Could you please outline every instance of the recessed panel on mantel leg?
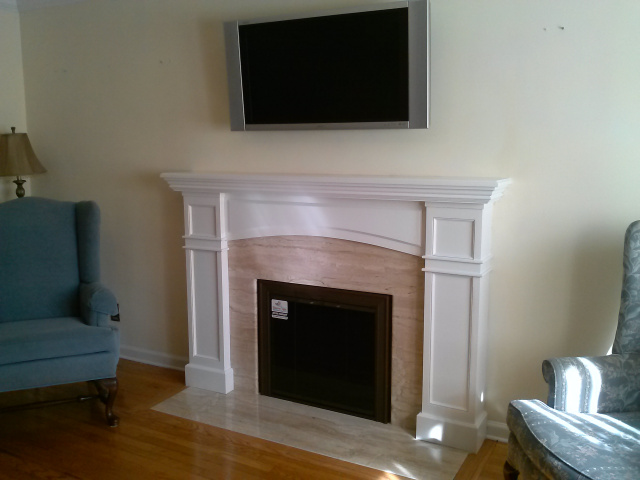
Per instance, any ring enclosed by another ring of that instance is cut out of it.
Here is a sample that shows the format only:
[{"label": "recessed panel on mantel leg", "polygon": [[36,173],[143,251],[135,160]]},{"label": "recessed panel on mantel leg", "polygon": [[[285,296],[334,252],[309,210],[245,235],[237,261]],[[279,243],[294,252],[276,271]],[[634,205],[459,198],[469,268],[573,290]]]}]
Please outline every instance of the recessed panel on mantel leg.
[{"label": "recessed panel on mantel leg", "polygon": [[475,222],[469,219],[447,218],[433,218],[433,232],[434,230],[433,243],[433,250],[432,255],[443,257],[447,257],[461,259],[472,259],[474,256],[474,232]]},{"label": "recessed panel on mantel leg", "polygon": [[203,237],[218,237],[217,224],[218,222],[216,208],[210,205],[190,205],[188,211],[188,224],[189,228],[188,235],[190,236]]},{"label": "recessed panel on mantel leg", "polygon": [[471,312],[470,308],[472,295],[472,280],[465,276],[442,274],[432,274],[430,282],[431,290],[431,307],[433,320],[431,326],[431,351],[429,400],[432,404],[464,411],[468,409],[469,352],[470,316]]},{"label": "recessed panel on mantel leg", "polygon": [[216,260],[216,252],[208,251],[191,251],[192,275],[192,291],[190,300],[192,303],[193,355],[200,357],[206,357],[220,361],[218,322],[214,315],[219,310],[218,299],[216,294],[218,290],[217,277],[218,266]]}]

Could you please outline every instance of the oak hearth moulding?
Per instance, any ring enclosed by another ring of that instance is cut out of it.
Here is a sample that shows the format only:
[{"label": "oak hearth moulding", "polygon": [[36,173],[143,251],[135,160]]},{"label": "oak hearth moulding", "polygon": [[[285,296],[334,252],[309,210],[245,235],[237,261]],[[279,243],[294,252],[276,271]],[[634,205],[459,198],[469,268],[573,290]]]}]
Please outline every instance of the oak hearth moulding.
[{"label": "oak hearth moulding", "polygon": [[234,390],[234,376],[230,353],[229,282],[228,241],[273,236],[299,235],[334,238],[364,243],[424,257],[424,317],[422,405],[417,417],[416,438],[476,452],[486,436],[485,386],[486,328],[488,321],[489,275],[491,268],[491,228],[493,203],[501,197],[510,180],[501,178],[324,176],[225,174],[180,172],[161,174],[172,189],[182,193],[184,203],[189,325],[190,358],[185,370],[187,385],[223,393]]}]

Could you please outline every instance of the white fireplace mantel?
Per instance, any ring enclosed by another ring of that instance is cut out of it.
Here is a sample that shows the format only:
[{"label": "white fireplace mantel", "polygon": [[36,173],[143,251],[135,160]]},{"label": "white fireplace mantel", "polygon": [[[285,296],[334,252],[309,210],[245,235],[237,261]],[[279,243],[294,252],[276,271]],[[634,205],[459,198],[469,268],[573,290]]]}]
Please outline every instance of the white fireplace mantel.
[{"label": "white fireplace mantel", "polygon": [[492,203],[502,195],[510,180],[489,178],[410,178],[354,176],[310,176],[188,173],[163,173],[163,177],[173,189],[183,194],[185,217],[185,245],[187,261],[190,361],[186,368],[186,384],[227,394],[234,388],[230,349],[228,240],[281,235],[321,236],[356,241],[421,256],[425,259],[425,282],[422,411],[418,414],[416,437],[475,452],[485,438],[486,416],[484,405],[486,343],[485,329],[488,321],[488,281],[490,269]]}]

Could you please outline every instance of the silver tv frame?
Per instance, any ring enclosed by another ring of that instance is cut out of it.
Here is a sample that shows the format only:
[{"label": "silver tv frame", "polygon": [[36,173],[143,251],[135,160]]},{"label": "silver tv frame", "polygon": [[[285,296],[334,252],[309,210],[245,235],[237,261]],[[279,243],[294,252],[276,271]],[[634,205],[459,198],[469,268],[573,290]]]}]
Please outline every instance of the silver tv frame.
[{"label": "silver tv frame", "polygon": [[[297,15],[285,15],[266,18],[225,22],[224,29],[230,112],[231,131],[299,130],[386,129],[423,129],[429,127],[430,111],[430,23],[429,0],[405,0],[336,10],[330,10]],[[394,8],[408,8],[409,36],[409,120],[400,122],[311,123],[289,124],[247,124],[245,120],[240,56],[239,27],[243,25],[298,19],[382,10]]]}]

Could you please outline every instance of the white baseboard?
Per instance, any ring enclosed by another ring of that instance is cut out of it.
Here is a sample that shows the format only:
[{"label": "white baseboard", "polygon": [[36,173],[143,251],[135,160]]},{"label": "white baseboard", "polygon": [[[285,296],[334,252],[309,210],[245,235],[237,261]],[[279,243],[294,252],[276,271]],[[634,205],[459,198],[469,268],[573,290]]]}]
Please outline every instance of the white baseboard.
[{"label": "white baseboard", "polygon": [[120,348],[120,357],[125,359],[147,364],[177,370],[184,371],[185,366],[188,362],[188,358],[140,348],[121,345]]},{"label": "white baseboard", "polygon": [[487,427],[486,438],[492,440],[501,441],[499,442],[507,443],[509,435],[509,431],[508,427],[506,423],[493,421],[487,421]]}]

